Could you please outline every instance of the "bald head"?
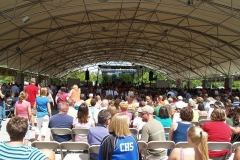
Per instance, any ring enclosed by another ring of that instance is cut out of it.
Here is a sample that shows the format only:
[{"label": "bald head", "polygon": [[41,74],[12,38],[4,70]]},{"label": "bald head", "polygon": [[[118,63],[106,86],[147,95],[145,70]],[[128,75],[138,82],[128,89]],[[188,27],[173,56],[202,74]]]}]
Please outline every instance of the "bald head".
[{"label": "bald head", "polygon": [[108,107],[109,103],[107,99],[104,99],[102,102],[102,107]]},{"label": "bald head", "polygon": [[67,103],[63,102],[62,104],[61,102],[59,114],[66,114],[68,111],[69,107]]}]

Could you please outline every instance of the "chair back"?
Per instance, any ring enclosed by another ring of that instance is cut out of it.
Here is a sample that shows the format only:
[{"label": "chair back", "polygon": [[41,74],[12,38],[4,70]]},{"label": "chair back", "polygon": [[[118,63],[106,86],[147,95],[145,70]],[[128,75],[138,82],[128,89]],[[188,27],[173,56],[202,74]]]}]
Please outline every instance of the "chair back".
[{"label": "chair back", "polygon": [[88,152],[89,156],[89,160],[91,159],[91,153],[93,153],[98,154],[100,149],[100,145],[93,145],[89,147]]},{"label": "chair back", "polygon": [[198,121],[199,119],[199,121],[203,119],[207,119],[207,116],[200,115]]},{"label": "chair back", "polygon": [[177,142],[179,143],[175,144],[175,148],[189,148],[189,146],[188,142]]},{"label": "chair back", "polygon": [[170,127],[164,127],[165,134],[168,134],[170,129]]},{"label": "chair back", "polygon": [[230,142],[207,142],[208,146],[208,149],[211,150],[227,150],[231,149],[232,145]]},{"label": "chair back", "polygon": [[191,122],[193,125],[198,126],[199,124],[199,122]]},{"label": "chair back", "polygon": [[175,143],[172,141],[150,141],[148,144],[147,150],[148,149],[168,149],[175,148]]},{"label": "chair back", "polygon": [[51,149],[57,151],[55,150],[60,149],[60,144],[58,142],[54,141],[35,141],[33,142],[32,142],[31,146],[34,147],[38,148],[39,149]]},{"label": "chair back", "polygon": [[240,142],[236,142],[232,144],[232,149],[235,149],[240,146]]},{"label": "chair back", "polygon": [[64,158],[64,153],[65,151],[63,150],[66,150],[67,155],[69,152],[74,153],[79,152],[83,152],[84,150],[88,150],[89,148],[89,144],[86,142],[62,142],[60,145],[61,156],[63,160]]},{"label": "chair back", "polygon": [[139,150],[143,152],[141,152],[142,154],[141,153],[143,160],[146,160],[147,148],[148,144],[144,141],[138,141]]},{"label": "chair back", "polygon": [[206,122],[210,122],[212,120],[206,119],[203,119],[199,120],[199,126],[201,126]]},{"label": "chair back", "polygon": [[72,134],[77,134],[84,135],[88,135],[88,133],[89,129],[73,128],[72,129]]},{"label": "chair back", "polygon": [[51,131],[50,129],[52,136],[53,134],[58,135],[66,135],[70,134],[73,140],[72,130],[68,128],[51,128]]},{"label": "chair back", "polygon": [[138,138],[139,133],[137,129],[135,128],[129,128],[130,131],[133,137],[135,137],[138,141],[139,136]]}]

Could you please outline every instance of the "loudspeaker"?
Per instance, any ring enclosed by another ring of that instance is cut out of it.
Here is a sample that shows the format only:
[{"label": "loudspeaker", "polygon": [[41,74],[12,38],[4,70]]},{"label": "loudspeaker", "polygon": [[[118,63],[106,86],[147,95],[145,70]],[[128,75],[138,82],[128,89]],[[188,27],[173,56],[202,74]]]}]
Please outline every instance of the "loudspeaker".
[{"label": "loudspeaker", "polygon": [[89,70],[85,71],[85,80],[89,80],[89,71],[87,71]]},{"label": "loudspeaker", "polygon": [[152,81],[153,79],[153,72],[151,70],[149,73],[149,81]]}]

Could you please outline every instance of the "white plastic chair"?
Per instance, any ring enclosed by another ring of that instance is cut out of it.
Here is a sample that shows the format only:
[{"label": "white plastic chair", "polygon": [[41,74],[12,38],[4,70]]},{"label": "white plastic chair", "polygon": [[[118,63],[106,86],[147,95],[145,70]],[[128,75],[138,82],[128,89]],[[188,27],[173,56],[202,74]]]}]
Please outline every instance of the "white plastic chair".
[{"label": "white plastic chair", "polygon": [[91,156],[91,152],[92,153],[98,154],[100,149],[100,145],[93,145],[91,146],[90,146],[88,150],[89,160],[90,160]]},{"label": "white plastic chair", "polygon": [[138,141],[139,137],[139,133],[137,129],[135,128],[129,128],[129,129],[132,134],[132,136],[134,136]]},{"label": "white plastic chair", "polygon": [[[53,134],[58,135],[66,135],[70,134],[72,139],[73,139],[72,130],[68,128],[52,128],[50,129],[52,136]],[[53,135],[52,138],[54,139]]]},{"label": "white plastic chair", "polygon": [[189,148],[189,146],[188,142],[177,142],[179,143],[175,144],[175,148]]},{"label": "white plastic chair", "polygon": [[144,151],[140,153],[144,153],[142,154],[143,160],[146,160],[147,148],[148,144],[146,142],[142,141],[138,141],[139,150],[142,151],[142,150]]},{"label": "white plastic chair", "polygon": [[[60,148],[61,154],[62,159],[66,160],[70,160],[85,159],[83,160],[88,159],[88,154],[84,154],[83,151],[88,151],[89,147],[90,147],[88,143],[84,142],[63,142],[60,144]],[[64,156],[64,152],[66,151],[66,156]],[[80,153],[78,154],[77,154],[75,153]],[[83,154],[79,154],[81,153]]]},{"label": "white plastic chair", "polygon": [[75,135],[87,136],[88,134],[89,129],[73,128],[72,127],[72,131],[73,141],[75,141]]}]

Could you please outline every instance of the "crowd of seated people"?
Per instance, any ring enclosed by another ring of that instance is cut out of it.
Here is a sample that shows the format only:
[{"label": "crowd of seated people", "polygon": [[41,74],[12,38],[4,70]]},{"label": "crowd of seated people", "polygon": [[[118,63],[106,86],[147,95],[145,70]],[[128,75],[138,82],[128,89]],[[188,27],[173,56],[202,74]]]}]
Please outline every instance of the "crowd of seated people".
[{"label": "crowd of seated people", "polygon": [[[189,90],[165,89],[160,91],[158,95],[154,95],[148,92],[139,90],[131,89],[128,91],[119,90],[113,86],[108,89],[98,88],[95,92],[93,88],[89,94],[83,93],[79,87],[73,85],[73,89],[69,89],[70,93],[66,93],[65,87],[61,87],[56,94],[55,100],[58,105],[59,113],[51,116],[50,100],[47,96],[47,92],[45,87],[40,88],[40,93],[36,99],[37,117],[37,124],[35,140],[38,140],[38,135],[42,134],[40,140],[45,141],[46,128],[81,128],[90,130],[87,136],[75,135],[73,140],[71,135],[52,135],[51,139],[61,143],[66,141],[87,142],[91,145],[101,145],[99,155],[91,154],[92,159],[125,159],[122,157],[135,157],[132,159],[140,159],[142,151],[138,149],[137,141],[140,140],[145,142],[170,140],[176,143],[181,142],[189,142],[190,148],[186,149],[173,149],[171,153],[164,150],[147,150],[147,160],[157,159],[167,159],[168,155],[170,159],[181,159],[181,157],[176,157],[176,153],[190,159],[197,159],[198,155],[202,159],[213,158],[224,158],[227,154],[232,155],[225,150],[221,151],[208,150],[206,147],[206,141],[223,142],[237,141],[236,135],[233,141],[232,133],[236,134],[240,133],[239,120],[240,110],[238,104],[239,99],[236,95],[232,101],[228,98],[232,95],[224,95],[222,99],[220,90],[215,97],[209,97],[213,94],[207,92],[210,90],[205,90],[203,95],[198,92],[198,96]],[[193,126],[201,116],[205,116],[211,122],[205,122],[201,128]],[[140,134],[139,139],[131,135],[129,128],[136,128]],[[122,148],[125,143],[131,144],[134,149]],[[164,128],[169,127],[169,135],[165,133]],[[25,105],[25,110],[29,113],[29,105]],[[17,104],[24,99],[20,96]],[[113,145],[113,140],[118,140]],[[24,117],[30,119],[31,113],[28,117]]]}]

